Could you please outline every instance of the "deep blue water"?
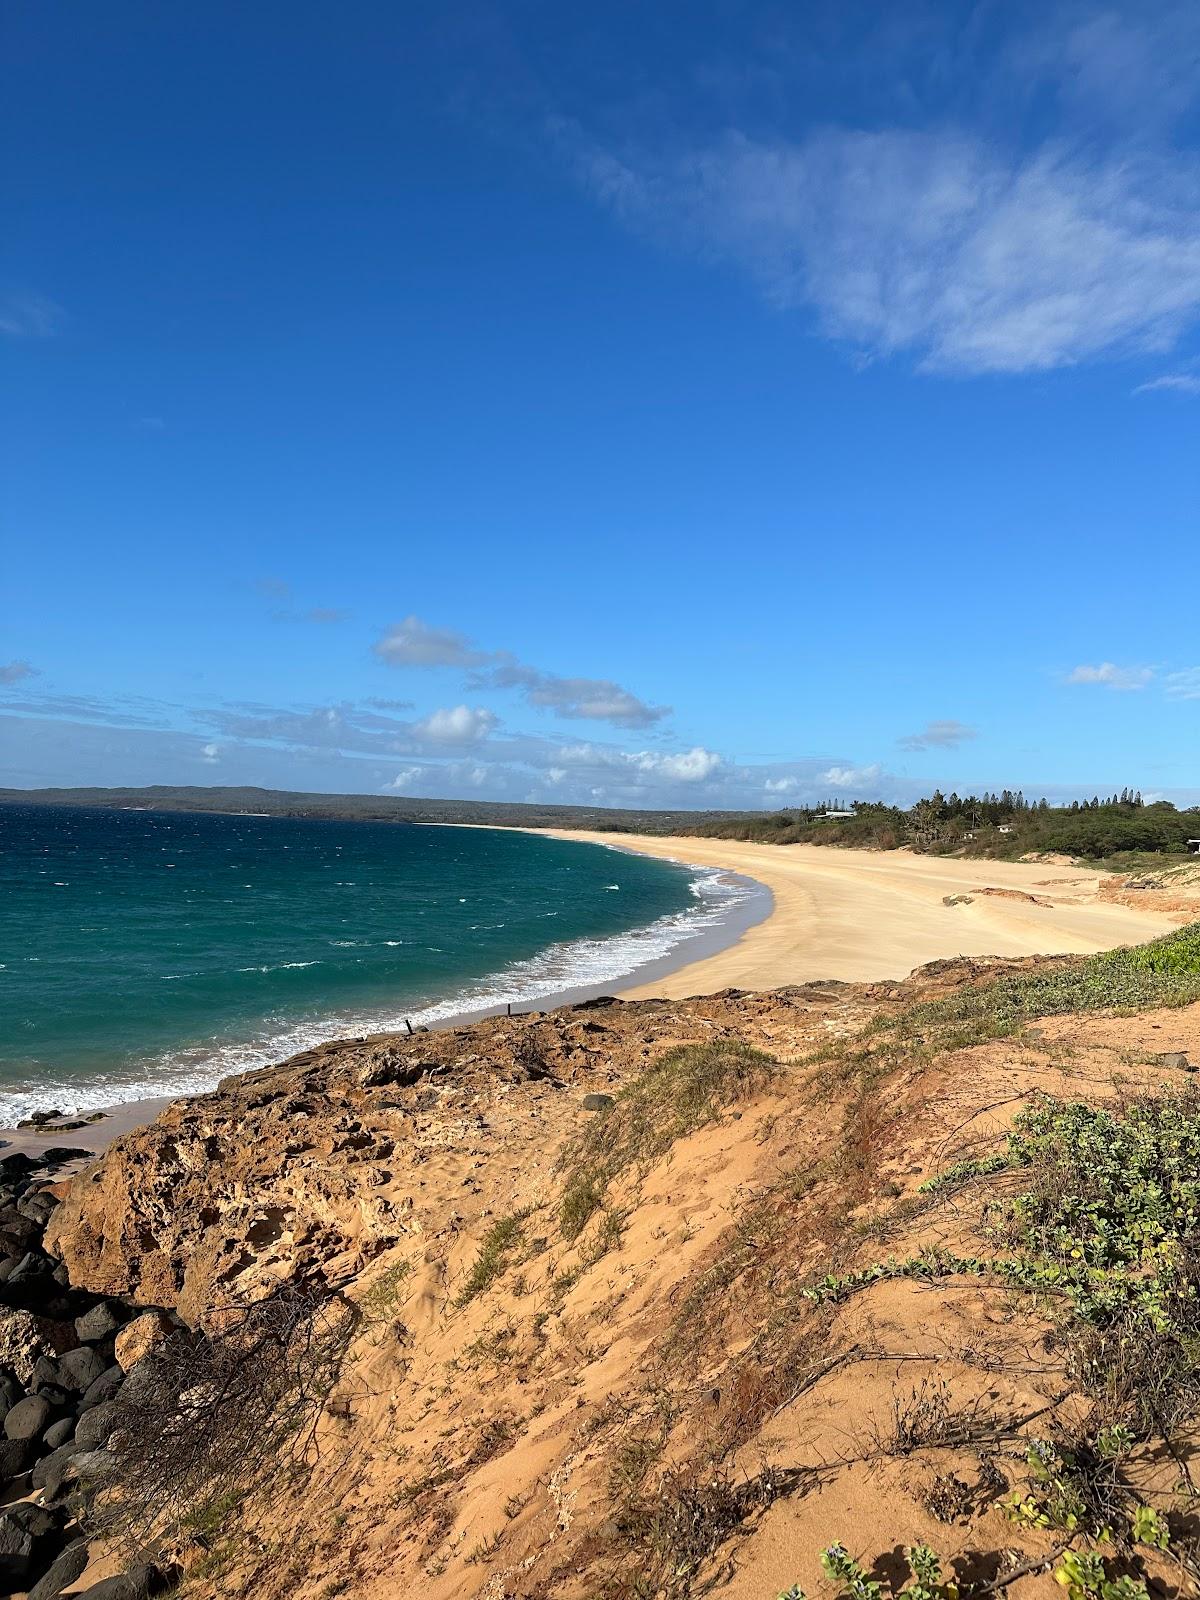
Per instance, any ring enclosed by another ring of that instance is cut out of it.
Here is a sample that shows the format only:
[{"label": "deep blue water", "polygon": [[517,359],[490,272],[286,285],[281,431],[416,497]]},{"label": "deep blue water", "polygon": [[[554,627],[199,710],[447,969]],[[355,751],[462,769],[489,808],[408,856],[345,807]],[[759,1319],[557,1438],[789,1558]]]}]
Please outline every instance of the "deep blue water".
[{"label": "deep blue water", "polygon": [[210,1087],[224,1074],[273,1061],[322,1039],[425,1020],[614,981],[724,917],[740,890],[715,874],[584,843],[502,831],[82,808],[0,806],[0,1126],[41,1107],[89,1108],[122,1100]]}]

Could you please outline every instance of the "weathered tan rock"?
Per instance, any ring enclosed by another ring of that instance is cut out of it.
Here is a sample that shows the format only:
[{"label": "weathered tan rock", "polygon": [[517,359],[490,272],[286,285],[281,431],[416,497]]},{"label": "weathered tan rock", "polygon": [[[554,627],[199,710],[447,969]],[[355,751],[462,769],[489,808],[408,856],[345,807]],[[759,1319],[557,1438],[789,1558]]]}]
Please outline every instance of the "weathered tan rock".
[{"label": "weathered tan rock", "polygon": [[8,1369],[24,1384],[31,1382],[36,1361],[43,1355],[57,1355],[75,1347],[78,1342],[72,1327],[37,1317],[24,1310],[0,1307],[0,1368]]},{"label": "weathered tan rock", "polygon": [[175,1325],[165,1313],[156,1310],[147,1312],[135,1318],[117,1333],[114,1346],[115,1359],[124,1371],[128,1372],[135,1364],[170,1337]]}]

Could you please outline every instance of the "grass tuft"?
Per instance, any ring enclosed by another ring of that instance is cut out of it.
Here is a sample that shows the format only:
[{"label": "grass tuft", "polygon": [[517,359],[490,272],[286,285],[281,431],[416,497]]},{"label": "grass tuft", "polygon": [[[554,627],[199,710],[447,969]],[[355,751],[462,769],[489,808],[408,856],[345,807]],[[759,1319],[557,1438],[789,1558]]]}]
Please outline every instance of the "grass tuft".
[{"label": "grass tuft", "polygon": [[560,1205],[560,1230],[567,1241],[576,1239],[603,1202],[609,1184],[629,1170],[645,1170],[664,1155],[677,1140],[716,1120],[725,1108],[756,1093],[778,1069],[774,1058],[735,1037],[679,1047],[665,1053],[619,1093],[612,1108],[566,1150],[567,1173]]}]

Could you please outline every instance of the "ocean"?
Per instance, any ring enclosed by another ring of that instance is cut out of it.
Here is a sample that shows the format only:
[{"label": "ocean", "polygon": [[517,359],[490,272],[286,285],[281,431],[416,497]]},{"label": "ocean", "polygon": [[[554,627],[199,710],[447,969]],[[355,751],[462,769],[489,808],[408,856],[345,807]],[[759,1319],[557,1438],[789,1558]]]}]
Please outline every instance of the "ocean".
[{"label": "ocean", "polygon": [[323,1040],[419,1024],[576,991],[592,992],[711,943],[726,930],[759,919],[758,887],[714,870],[689,867],[588,843],[502,831],[228,815],[0,805],[0,1126],[10,1126],[36,1109],[88,1110],[126,1100],[203,1091],[230,1073],[271,1063]]}]

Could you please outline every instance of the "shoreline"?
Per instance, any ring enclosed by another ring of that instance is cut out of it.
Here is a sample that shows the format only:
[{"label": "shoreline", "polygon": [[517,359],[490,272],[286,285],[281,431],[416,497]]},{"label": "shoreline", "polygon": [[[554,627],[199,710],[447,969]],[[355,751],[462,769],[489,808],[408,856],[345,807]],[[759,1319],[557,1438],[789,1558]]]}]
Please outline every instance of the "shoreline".
[{"label": "shoreline", "polygon": [[820,979],[860,982],[898,980],[929,961],[958,957],[1091,954],[1120,945],[1142,943],[1176,929],[1179,920],[1164,912],[1135,910],[1098,896],[1105,873],[1080,867],[933,856],[800,844],[783,846],[693,837],[584,833],[547,829],[538,831],[552,837],[574,837],[701,867],[715,867],[754,878],[772,892],[773,914],[716,953],[678,967],[652,987],[636,981],[616,991],[625,998],[684,998],[725,988],[768,989]]},{"label": "shoreline", "polygon": [[[684,938],[667,953],[637,966],[624,976],[512,1002],[521,1012],[546,1011],[609,993],[625,999],[682,998],[728,988],[769,989],[825,978],[851,982],[898,980],[928,961],[956,957],[1086,953],[1153,939],[1178,925],[1167,914],[1134,910],[1097,898],[1102,873],[1084,868],[915,855],[907,851],[878,852],[809,845],[778,846],[692,837],[522,829],[543,836],[663,859],[738,879],[750,891],[716,924]],[[104,1107],[105,1120],[70,1133],[0,1128],[0,1148],[33,1152],[51,1142],[68,1142],[99,1153],[116,1137],[153,1119],[176,1099],[202,1097],[196,1094],[131,1100]],[[438,1032],[505,1013],[502,1002],[479,1009],[465,1009],[425,1024]]]},{"label": "shoreline", "polygon": [[[749,875],[713,864],[695,864],[698,870],[737,884],[741,891],[713,921],[685,934],[667,952],[636,963],[624,973],[592,983],[570,985],[530,996],[515,996],[511,1003],[501,1000],[479,1007],[464,1006],[444,1015],[430,1016],[436,1005],[413,1010],[409,1017],[416,1028],[440,1032],[502,1015],[549,1011],[606,995],[623,995],[632,987],[656,993],[662,981],[677,970],[703,965],[774,913],[774,897],[769,887]],[[180,1100],[200,1099],[217,1089],[217,1082],[209,1089],[194,1089],[172,1094],[120,1100],[94,1108],[102,1119],[80,1128],[0,1126],[0,1152],[33,1154],[51,1145],[67,1145],[100,1154],[117,1137],[152,1121],[168,1106]],[[585,837],[566,829],[560,836],[571,843],[597,844],[620,853],[636,853],[602,835]],[[403,1031],[399,1023],[368,1030],[361,1037],[386,1037]],[[219,1083],[276,1063],[259,1063],[222,1075]],[[350,1026],[330,1033],[327,1042],[358,1036]],[[553,830],[503,829],[554,836]],[[478,826],[473,824],[428,824],[432,826]]]}]

